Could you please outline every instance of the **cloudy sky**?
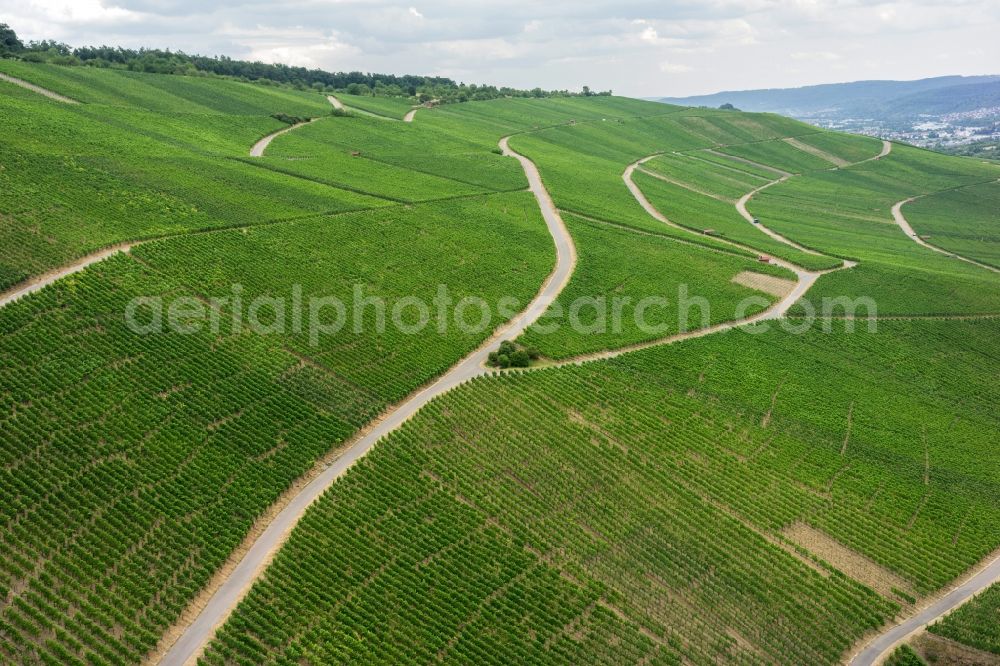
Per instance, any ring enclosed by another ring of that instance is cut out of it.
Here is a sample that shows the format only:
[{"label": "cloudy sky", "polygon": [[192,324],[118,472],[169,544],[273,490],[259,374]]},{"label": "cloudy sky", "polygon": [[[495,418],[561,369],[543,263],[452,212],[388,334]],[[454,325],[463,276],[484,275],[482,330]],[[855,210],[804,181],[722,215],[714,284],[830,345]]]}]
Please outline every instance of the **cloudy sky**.
[{"label": "cloudy sky", "polygon": [[134,47],[145,46],[341,70],[443,75],[457,80],[523,87],[612,89],[618,94],[641,96],[702,94],[727,89],[780,87],[875,78],[910,79],[949,74],[1000,74],[1000,0],[668,0],[512,0],[505,2],[470,0],[245,0],[0,0],[0,22],[7,22],[25,39],[55,39],[74,45],[108,44]]}]

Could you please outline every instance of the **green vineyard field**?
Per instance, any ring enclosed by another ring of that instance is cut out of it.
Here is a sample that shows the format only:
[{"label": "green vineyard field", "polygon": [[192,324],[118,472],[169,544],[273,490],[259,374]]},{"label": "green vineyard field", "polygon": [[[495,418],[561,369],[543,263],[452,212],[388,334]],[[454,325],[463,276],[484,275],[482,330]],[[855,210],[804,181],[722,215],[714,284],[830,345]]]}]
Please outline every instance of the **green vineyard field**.
[{"label": "green vineyard field", "polygon": [[[0,309],[0,663],[102,665],[155,663],[287,501],[318,497],[264,558],[242,596],[204,637],[203,665],[354,663],[641,664],[835,664],[998,550],[1000,517],[1000,274],[916,244],[892,219],[895,203],[926,242],[982,263],[1000,267],[1000,167],[894,143],[884,157],[880,140],[828,131],[779,115],[679,106],[606,95],[501,98],[420,108],[412,122],[400,121],[417,98],[335,95],[353,111],[336,114],[323,89],[0,59],[0,71],[77,100],[71,105],[0,80],[0,295],[40,280],[47,285]],[[929,628],[936,635],[997,654],[997,586]],[[503,370],[478,364],[502,341],[494,332],[535,300],[542,319],[508,334],[528,368]],[[205,319],[197,326],[142,333],[127,318],[155,324],[157,303],[192,308]],[[797,303],[784,318],[712,333],[700,329],[761,313],[796,288]],[[808,316],[843,299],[874,302],[877,320]],[[435,307],[443,289],[450,304],[482,301],[489,309],[480,327],[462,327],[452,309]],[[128,241],[133,247],[47,284],[46,275],[88,255]],[[305,326],[318,299],[345,304],[345,325]],[[352,464],[322,495],[298,495],[310,482]],[[538,169],[511,157],[497,145],[503,138]],[[250,146],[290,126],[254,157]],[[658,300],[639,327],[636,304]],[[542,330],[557,309],[564,311],[556,333]],[[683,328],[698,335],[660,345]],[[582,329],[565,320],[576,302]],[[803,269],[781,269],[762,253]]]}]

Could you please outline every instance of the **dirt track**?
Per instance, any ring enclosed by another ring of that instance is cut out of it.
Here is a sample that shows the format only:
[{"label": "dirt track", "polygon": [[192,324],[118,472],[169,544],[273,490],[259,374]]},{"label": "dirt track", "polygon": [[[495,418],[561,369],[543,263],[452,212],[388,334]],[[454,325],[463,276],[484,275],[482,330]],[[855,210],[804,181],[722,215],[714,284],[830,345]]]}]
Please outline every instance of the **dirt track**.
[{"label": "dirt track", "polygon": [[13,287],[6,291],[0,293],[0,307],[5,306],[28,294],[38,291],[62,278],[82,270],[91,265],[102,261],[119,252],[126,252],[139,243],[134,242],[130,243],[120,243],[97,251],[87,255],[69,264],[30,279]]},{"label": "dirt track", "polygon": [[315,121],[316,119],[300,122],[274,132],[263,137],[252,146],[249,154],[253,157],[261,157],[271,141],[281,135]]},{"label": "dirt track", "polygon": [[904,232],[909,238],[919,245],[926,248],[945,255],[968,263],[990,271],[1000,273],[1000,268],[981,263],[972,259],[962,256],[928,243],[918,234],[915,231],[908,222],[902,212],[902,206],[915,200],[922,197],[911,197],[895,204],[892,208],[892,215],[895,222]]},{"label": "dirt track", "polygon": [[57,101],[68,104],[79,104],[79,101],[68,97],[21,79],[0,72],[0,79],[27,89],[45,96]]}]

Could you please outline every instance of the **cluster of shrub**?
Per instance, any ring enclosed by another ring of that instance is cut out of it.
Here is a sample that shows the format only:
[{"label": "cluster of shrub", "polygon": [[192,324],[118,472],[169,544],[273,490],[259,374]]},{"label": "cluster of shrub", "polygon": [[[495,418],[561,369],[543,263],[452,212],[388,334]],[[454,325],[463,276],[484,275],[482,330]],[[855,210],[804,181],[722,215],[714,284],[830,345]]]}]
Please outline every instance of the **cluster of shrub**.
[{"label": "cluster of shrub", "polygon": [[319,69],[237,60],[224,56],[202,56],[157,49],[131,49],[107,46],[74,48],[53,40],[32,41],[25,45],[8,25],[0,23],[0,57],[15,57],[29,61],[66,65],[85,65],[106,68],[117,68],[153,73],[196,76],[218,75],[269,85],[284,85],[304,90],[312,89],[322,92],[344,91],[350,94],[409,98],[421,103],[434,100],[440,103],[462,102],[507,97],[546,97],[611,95],[611,91],[594,92],[585,86],[580,94],[568,91],[523,90],[506,87],[458,83],[448,77],[382,74],[355,72],[329,72]]},{"label": "cluster of shrub", "polygon": [[308,122],[311,118],[295,116],[284,113],[274,113],[271,117],[290,125],[294,125],[299,123]]},{"label": "cluster of shrub", "polygon": [[500,368],[518,368],[529,367],[532,361],[537,360],[540,356],[538,350],[533,347],[524,347],[510,341],[502,341],[498,350],[490,353],[488,357],[488,365]]}]

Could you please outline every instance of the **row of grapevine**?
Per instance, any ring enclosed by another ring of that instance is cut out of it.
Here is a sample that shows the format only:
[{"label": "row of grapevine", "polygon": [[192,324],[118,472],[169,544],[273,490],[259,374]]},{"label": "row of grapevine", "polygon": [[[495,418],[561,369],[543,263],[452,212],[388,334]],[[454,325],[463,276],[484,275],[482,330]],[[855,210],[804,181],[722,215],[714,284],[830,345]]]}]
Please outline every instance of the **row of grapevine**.
[{"label": "row of grapevine", "polygon": [[[0,485],[0,661],[121,664],[139,662],[245,536],[254,520],[319,457],[334,449],[382,410],[444,370],[489,335],[499,316],[482,330],[466,333],[452,324],[443,335],[433,322],[418,334],[406,335],[390,324],[382,335],[376,332],[372,308],[359,335],[350,326],[311,343],[308,328],[266,335],[233,328],[232,285],[239,284],[246,304],[259,295],[291,297],[295,285],[303,297],[336,295],[349,305],[356,279],[391,305],[398,297],[416,295],[430,303],[439,284],[447,285],[455,301],[474,294],[492,303],[509,294],[527,303],[550,268],[547,235],[527,192],[405,208],[393,207],[349,215],[182,237],[137,247],[3,309],[0,316]],[[136,296],[178,297],[230,298],[220,315],[220,331],[134,333],[123,320],[127,305]],[[517,243],[520,259],[510,263],[504,242]]]},{"label": "row of grapevine", "polygon": [[[975,322],[883,322],[879,333],[813,330],[804,335],[730,333],[590,364],[480,378],[436,400],[379,446],[310,510],[274,563],[211,646],[204,663],[253,663],[290,660],[497,661],[511,655],[524,662],[572,663],[552,636],[566,617],[550,614],[568,606],[552,588],[543,599],[516,591],[527,565],[589,592],[585,599],[622,621],[613,640],[631,643],[633,625],[668,653],[689,663],[836,663],[857,638],[892,617],[900,606],[819,561],[794,556],[778,544],[782,527],[803,519],[819,526],[835,539],[908,578],[921,593],[936,588],[996,547],[1000,469],[984,461],[998,423],[987,407],[996,401],[996,321]],[[846,407],[855,401],[850,446],[842,453]],[[590,636],[577,619],[562,630],[586,641]],[[928,390],[908,396],[918,376]],[[956,484],[973,460],[979,471]],[[510,604],[513,615],[489,612]],[[982,342],[956,348],[955,340]],[[860,539],[861,531],[883,539]]]}]

